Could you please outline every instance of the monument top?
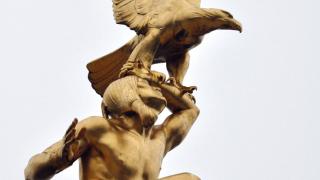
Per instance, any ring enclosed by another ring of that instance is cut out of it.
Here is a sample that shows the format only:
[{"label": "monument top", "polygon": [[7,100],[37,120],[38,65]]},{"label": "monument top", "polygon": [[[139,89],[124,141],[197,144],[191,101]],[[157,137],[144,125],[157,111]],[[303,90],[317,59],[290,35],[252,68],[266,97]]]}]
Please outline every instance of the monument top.
[{"label": "monument top", "polygon": [[[158,180],[163,158],[167,153],[180,144],[186,136],[199,115],[199,109],[195,104],[195,98],[191,93],[197,88],[193,86],[189,87],[182,85],[183,80],[189,65],[189,50],[200,44],[205,34],[218,29],[242,30],[240,23],[229,13],[223,10],[200,8],[200,0],[165,0],[161,1],[151,0],[113,0],[114,15],[117,23],[126,25],[137,33],[135,37],[126,44],[117,50],[88,64],[89,79],[95,91],[102,96],[102,117],[89,117],[79,122],[76,118],[67,130],[63,138],[42,152],[32,157],[24,172],[27,180],[48,179],[71,165],[78,159],[80,160],[80,179],[85,180],[101,179],[108,180]],[[160,179],[164,180],[191,180],[200,178],[190,173],[184,173]],[[161,72],[152,71],[151,66],[156,63],[166,63],[170,78],[166,79],[165,75]],[[166,118],[162,124],[155,125],[156,120],[166,106],[172,114]]]}]

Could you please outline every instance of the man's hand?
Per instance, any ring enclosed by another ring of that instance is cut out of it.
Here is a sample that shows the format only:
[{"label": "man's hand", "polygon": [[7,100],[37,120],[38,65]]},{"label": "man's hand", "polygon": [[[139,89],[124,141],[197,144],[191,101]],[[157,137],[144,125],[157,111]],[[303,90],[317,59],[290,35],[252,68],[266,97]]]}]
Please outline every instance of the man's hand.
[{"label": "man's hand", "polygon": [[76,131],[75,127],[77,126],[79,120],[75,119],[74,120],[67,130],[62,140],[63,141],[63,145],[61,155],[62,159],[64,159],[71,163],[81,156],[81,155],[85,149],[86,146],[88,142],[85,136],[86,130],[85,128],[81,128],[78,134],[76,136]]},{"label": "man's hand", "polygon": [[78,125],[78,121],[79,120],[75,119],[70,126],[66,132],[62,140],[59,141],[49,147],[41,153],[36,155],[31,158],[25,170],[25,179],[35,180],[44,179],[49,179],[58,173],[71,165],[77,159],[83,154],[88,147],[89,143],[86,137],[86,129]]},{"label": "man's hand", "polygon": [[126,72],[126,75],[134,75],[141,78],[153,83],[159,84],[160,83],[164,83],[166,80],[166,75],[160,72],[154,71],[151,70],[145,67],[141,61],[137,61],[139,62],[129,62],[124,65],[123,68]]}]

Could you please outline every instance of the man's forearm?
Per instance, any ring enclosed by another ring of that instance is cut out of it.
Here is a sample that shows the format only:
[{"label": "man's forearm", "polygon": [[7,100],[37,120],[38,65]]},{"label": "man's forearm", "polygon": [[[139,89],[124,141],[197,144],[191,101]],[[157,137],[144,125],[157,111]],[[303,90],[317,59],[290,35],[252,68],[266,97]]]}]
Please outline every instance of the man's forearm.
[{"label": "man's forearm", "polygon": [[31,158],[24,172],[25,174],[25,179],[28,180],[32,180],[49,179],[54,175],[56,170],[55,169],[49,162],[50,162],[50,158],[45,154],[41,154],[43,153],[36,155]]},{"label": "man's forearm", "polygon": [[199,110],[187,93],[183,95],[179,89],[169,84],[160,84],[159,86],[161,89],[163,94],[167,100],[167,106],[173,113],[166,119],[162,125],[164,132],[166,136],[166,148],[165,153],[171,150],[181,143],[189,131],[199,114]]},{"label": "man's forearm", "polygon": [[62,145],[61,146],[62,142],[57,142],[43,152],[32,157],[29,162],[26,168],[25,169],[25,179],[28,180],[43,180],[52,178],[55,174],[62,170],[70,165],[70,163],[66,161],[68,160],[62,158],[60,153]]}]

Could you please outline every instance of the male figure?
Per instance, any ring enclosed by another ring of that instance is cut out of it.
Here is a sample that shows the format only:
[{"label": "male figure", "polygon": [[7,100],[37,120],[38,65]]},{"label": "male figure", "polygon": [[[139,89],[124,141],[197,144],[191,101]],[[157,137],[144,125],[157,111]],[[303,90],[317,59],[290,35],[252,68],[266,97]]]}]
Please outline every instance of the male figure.
[{"label": "male figure", "polygon": [[[28,165],[25,170],[25,176],[27,180],[50,179],[55,174],[63,170],[69,166],[80,157],[80,180],[157,180],[159,175],[163,158],[168,152],[181,143],[199,114],[199,110],[191,100],[188,95],[183,95],[179,89],[170,84],[151,82],[136,76],[127,76],[112,83],[105,91],[103,102],[106,107],[107,113],[104,117],[90,117],[78,123],[75,119],[67,131],[63,139],[49,147],[43,152],[31,158]],[[158,116],[166,106],[172,111],[172,114],[165,120],[163,124],[156,126],[154,124]],[[178,175],[162,178],[162,180],[183,180],[200,179],[189,173],[183,173]]]}]

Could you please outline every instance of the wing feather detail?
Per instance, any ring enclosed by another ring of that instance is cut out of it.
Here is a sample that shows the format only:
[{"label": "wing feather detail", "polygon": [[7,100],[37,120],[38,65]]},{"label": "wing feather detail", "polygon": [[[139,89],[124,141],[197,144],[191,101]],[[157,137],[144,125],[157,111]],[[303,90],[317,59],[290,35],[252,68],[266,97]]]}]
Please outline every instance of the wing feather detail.
[{"label": "wing feather detail", "polygon": [[143,38],[142,34],[141,36],[136,36],[130,41],[126,44],[117,50],[100,58],[93,61],[87,64],[87,68],[89,71],[88,77],[94,90],[100,95],[103,96],[103,94],[105,90],[109,85],[109,84],[118,79],[119,74],[122,67],[127,61],[131,53],[134,48],[139,42]]},{"label": "wing feather detail", "polygon": [[148,13],[152,10],[153,0],[113,0],[113,7],[114,17],[116,21],[116,23],[121,24],[123,24],[127,26],[131,29],[136,31],[138,33],[144,32],[148,23],[149,19]]}]

